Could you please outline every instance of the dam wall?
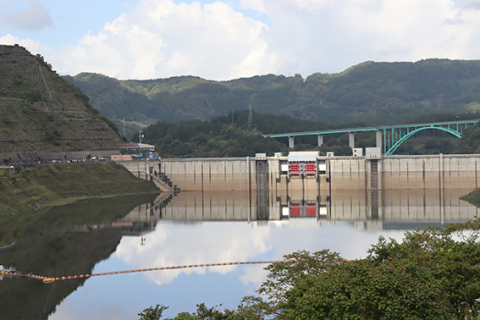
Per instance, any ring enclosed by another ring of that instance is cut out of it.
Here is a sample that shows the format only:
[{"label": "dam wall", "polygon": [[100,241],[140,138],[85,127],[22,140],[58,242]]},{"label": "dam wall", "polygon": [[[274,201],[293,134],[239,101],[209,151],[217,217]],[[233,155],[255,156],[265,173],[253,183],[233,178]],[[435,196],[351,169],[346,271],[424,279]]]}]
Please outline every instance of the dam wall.
[{"label": "dam wall", "polygon": [[[207,159],[162,159],[158,161],[132,161],[119,163],[125,166],[136,176],[146,179],[156,176],[166,176],[183,191],[172,198],[175,206],[149,208],[149,215],[159,219],[197,221],[255,221],[260,224],[270,220],[289,220],[293,223],[321,223],[325,221],[351,221],[359,228],[374,230],[382,227],[382,223],[414,223],[421,221],[441,224],[462,221],[478,216],[479,209],[458,198],[478,186],[479,155],[436,155],[432,156],[392,156],[374,159],[363,157],[315,157],[315,171],[297,174],[291,169],[288,157],[262,157]],[[138,221],[138,213],[133,213]]]},{"label": "dam wall", "polygon": [[383,189],[409,189],[413,188],[428,189],[437,189],[441,187],[444,189],[473,189],[479,187],[478,174],[480,155],[439,155],[437,156],[415,156],[407,157],[393,156],[382,159],[382,177]]},{"label": "dam wall", "polygon": [[[418,189],[434,190],[457,189],[475,189],[480,185],[478,171],[480,167],[480,155],[426,155],[422,156],[391,156],[375,159],[370,159],[366,157],[317,157],[314,174],[306,175],[292,175],[285,168],[288,164],[287,156],[269,157],[258,159],[254,157],[236,158],[172,159],[161,159],[158,165],[154,164],[154,169],[146,169],[144,164],[139,165],[131,164],[133,172],[139,172],[143,170],[157,170],[165,175],[183,191],[254,191],[266,189],[274,191],[277,196],[284,196],[293,199],[315,200],[317,196],[326,197],[334,190],[386,190],[393,189],[397,190]],[[260,180],[259,176],[260,169],[262,173]]]},{"label": "dam wall", "polygon": [[177,185],[183,191],[196,191],[200,190],[209,191],[237,191],[256,190],[256,179],[255,158],[244,157],[246,158],[205,158],[183,159],[161,159],[161,172],[167,175],[172,182]]}]

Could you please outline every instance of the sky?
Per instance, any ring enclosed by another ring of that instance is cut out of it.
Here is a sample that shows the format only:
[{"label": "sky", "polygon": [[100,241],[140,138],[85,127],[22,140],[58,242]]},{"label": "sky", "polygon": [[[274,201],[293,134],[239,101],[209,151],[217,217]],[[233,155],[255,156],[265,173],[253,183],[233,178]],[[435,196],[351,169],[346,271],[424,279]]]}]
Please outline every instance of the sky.
[{"label": "sky", "polygon": [[95,72],[119,79],[152,79],[191,75],[210,80],[228,80],[267,74],[294,76],[298,74],[305,78],[314,73],[339,73],[352,66],[369,60],[378,62],[411,61],[433,58],[464,59],[480,59],[480,0],[199,0],[0,0],[0,44],[19,44],[34,54],[41,54],[60,75],[75,75],[81,72]]}]

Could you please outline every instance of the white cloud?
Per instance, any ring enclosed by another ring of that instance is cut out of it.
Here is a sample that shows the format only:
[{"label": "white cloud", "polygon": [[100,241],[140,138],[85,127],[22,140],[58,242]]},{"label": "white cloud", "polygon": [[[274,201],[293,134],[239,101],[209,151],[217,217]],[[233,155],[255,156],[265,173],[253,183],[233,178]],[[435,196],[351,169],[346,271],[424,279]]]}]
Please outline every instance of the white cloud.
[{"label": "white cloud", "polygon": [[8,34],[3,37],[0,38],[0,43],[7,45],[13,45],[17,43],[19,43],[20,39],[14,35]]},{"label": "white cloud", "polygon": [[[249,224],[244,222],[200,222],[189,225],[166,221],[159,221],[155,231],[147,235],[144,246],[139,246],[139,239],[135,237],[124,237],[116,249],[115,256],[128,264],[129,269],[136,269],[204,264],[265,260],[264,256],[274,256],[270,259],[279,260],[283,259],[283,255],[303,249],[312,252],[328,248],[348,259],[364,257],[371,243],[376,242],[379,232],[366,233],[362,230],[355,230],[347,224],[343,224],[335,228],[323,227],[322,232],[316,224],[309,224],[304,228],[298,228],[289,223],[278,225],[274,222],[270,222],[266,225]],[[147,272],[142,275],[149,281],[158,285],[169,283],[183,274],[204,274],[208,272],[223,274],[234,274],[247,287],[257,289],[266,279],[267,273],[264,269],[267,264],[258,264],[242,268],[242,275],[238,270],[238,266],[222,266],[174,269],[155,272]],[[401,238],[403,231],[380,231],[387,237]],[[355,244],[350,240],[355,237]]]},{"label": "white cloud", "polygon": [[58,64],[61,72],[73,74],[85,71],[95,71],[119,78],[156,78],[188,74],[217,79],[222,78],[226,79],[251,75],[262,72],[263,68],[273,65],[274,57],[265,56],[266,44],[260,37],[265,25],[246,17],[235,11],[229,6],[220,2],[205,5],[195,2],[188,5],[184,3],[177,5],[170,0],[155,1],[144,0],[130,13],[125,14],[110,23],[106,23],[103,31],[96,35],[88,34],[76,44],[63,51],[64,58],[54,64]]},{"label": "white cloud", "polygon": [[36,54],[41,52],[42,56],[45,52],[47,52],[53,55],[53,53],[50,48],[44,46],[39,42],[32,39],[27,38],[25,39],[21,39],[11,34],[8,34],[0,38],[0,44],[11,45],[19,44],[20,45],[28,49],[32,54]]},{"label": "white cloud", "polygon": [[[33,31],[41,29],[45,27],[53,27],[53,22],[49,12],[42,4],[33,1],[29,1],[26,9],[16,11],[5,14],[5,17],[4,17],[6,25],[10,27]],[[3,5],[7,6],[9,2],[4,2]]]},{"label": "white cloud", "polygon": [[[95,33],[87,33],[75,43],[60,49],[46,48],[38,45],[34,46],[45,51],[39,52],[62,74],[75,74],[85,71],[98,72],[121,79],[143,79],[187,75],[194,75],[213,80],[223,80],[271,73],[289,75],[299,73],[306,76],[316,72],[339,72],[353,65],[367,60],[382,61],[415,61],[428,58],[475,59],[480,56],[479,32],[480,28],[480,0],[358,0],[352,1],[316,0],[246,0],[228,1],[180,3],[169,0],[141,0],[132,9],[113,20],[105,22],[103,30]],[[246,15],[250,10],[268,18],[268,25]],[[19,44],[33,41],[20,39]],[[247,10],[243,13],[235,10]]]},{"label": "white cloud", "polygon": [[[471,33],[476,34],[480,26],[480,12],[466,9],[462,10],[452,0],[427,0],[423,1],[407,0],[320,1],[297,0],[294,5],[288,5],[286,1],[265,0],[264,4],[273,22],[266,35],[269,51],[274,52],[281,56],[279,69],[292,75],[296,71],[306,76],[314,72],[339,72],[350,66],[367,60],[384,61],[414,61],[426,58],[445,57],[455,59],[472,59],[480,56],[480,46],[474,42],[475,37]],[[464,24],[453,24],[448,22],[458,21],[461,16]]]},{"label": "white cloud", "polygon": [[[255,290],[259,288],[263,282],[265,282],[267,278],[268,273],[265,269],[266,265],[256,265],[254,266],[249,267],[251,268],[246,269],[245,274],[241,275],[239,278],[246,287],[250,285],[248,284],[253,284]],[[252,291],[248,293],[254,296],[255,292],[256,291]]]},{"label": "white cloud", "polygon": [[[185,225],[176,228],[174,223],[163,222],[158,224],[155,232],[147,235],[144,246],[138,247],[138,238],[123,238],[115,253],[118,257],[130,265],[133,269],[142,268],[178,266],[211,263],[237,262],[244,261],[253,261],[255,257],[268,251],[273,246],[270,242],[270,228],[256,228],[252,231],[250,225],[235,223],[222,223],[222,228],[218,228],[218,224],[214,223]],[[144,273],[146,278],[159,285],[171,282],[182,273],[189,274],[193,273],[206,274],[207,267],[168,270],[157,272]],[[238,266],[225,266],[217,267],[209,267],[207,271],[223,274],[234,272]],[[252,281],[258,282],[260,278],[254,277]],[[243,281],[248,282],[247,278],[243,277]]]},{"label": "white cloud", "polygon": [[262,0],[240,0],[240,4],[239,6],[244,9],[256,11],[260,13],[267,13],[267,11],[264,5]]}]

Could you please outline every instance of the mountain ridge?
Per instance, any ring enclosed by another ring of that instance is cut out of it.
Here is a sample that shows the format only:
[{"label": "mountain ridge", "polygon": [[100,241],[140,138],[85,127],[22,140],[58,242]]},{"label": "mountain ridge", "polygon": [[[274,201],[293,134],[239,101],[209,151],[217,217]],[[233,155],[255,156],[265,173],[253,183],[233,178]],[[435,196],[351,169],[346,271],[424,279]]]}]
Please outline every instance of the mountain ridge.
[{"label": "mountain ridge", "polygon": [[432,113],[448,113],[461,114],[475,112],[480,109],[480,60],[427,59],[414,62],[379,62],[367,61],[351,67],[339,74],[315,73],[303,79],[300,75],[291,76],[275,75],[271,74],[223,81],[206,80],[196,76],[182,76],[163,79],[137,80],[121,80],[93,73],[82,73],[75,76],[63,76],[66,80],[77,86],[90,97],[94,107],[119,125],[124,117],[128,123],[138,123],[149,124],[159,121],[175,122],[194,119],[209,120],[216,116],[228,114],[232,110],[246,110],[250,103],[256,112],[277,114],[308,119],[319,119],[334,125],[351,122],[362,122],[368,125],[384,125],[404,123],[414,118]]}]

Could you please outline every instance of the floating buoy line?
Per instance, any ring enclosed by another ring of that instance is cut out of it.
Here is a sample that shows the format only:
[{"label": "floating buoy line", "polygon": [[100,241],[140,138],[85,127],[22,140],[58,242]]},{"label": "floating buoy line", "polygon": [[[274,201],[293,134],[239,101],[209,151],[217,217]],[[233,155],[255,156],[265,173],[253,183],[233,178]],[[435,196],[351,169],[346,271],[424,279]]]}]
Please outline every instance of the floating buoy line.
[{"label": "floating buoy line", "polygon": [[214,263],[202,264],[184,265],[165,267],[156,267],[152,268],[136,269],[120,271],[104,272],[88,274],[68,276],[56,277],[49,277],[40,275],[30,274],[19,272],[14,270],[10,271],[0,271],[0,275],[16,277],[24,277],[43,281],[45,283],[53,283],[54,281],[79,279],[109,275],[124,274],[144,272],[152,271],[173,270],[177,269],[198,268],[206,267],[227,266],[241,265],[264,264],[279,263],[296,262],[296,260],[278,260],[274,261],[273,260],[269,261],[258,261],[236,262]]}]

